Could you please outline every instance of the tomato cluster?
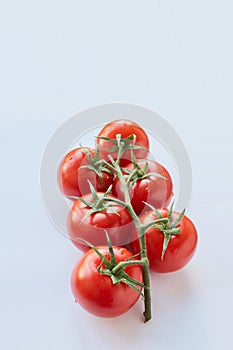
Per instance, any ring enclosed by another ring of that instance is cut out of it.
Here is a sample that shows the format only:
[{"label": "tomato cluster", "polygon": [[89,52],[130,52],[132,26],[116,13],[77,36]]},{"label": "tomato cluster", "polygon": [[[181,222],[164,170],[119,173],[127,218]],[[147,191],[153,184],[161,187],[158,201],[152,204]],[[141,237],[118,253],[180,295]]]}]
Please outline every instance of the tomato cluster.
[{"label": "tomato cluster", "polygon": [[[107,123],[96,137],[96,149],[78,147],[72,150],[63,158],[58,170],[58,183],[63,194],[73,201],[67,220],[67,229],[71,240],[84,254],[73,270],[71,281],[71,286],[75,299],[84,309],[98,316],[107,317],[117,316],[125,312],[134,305],[145,286],[145,268],[142,257],[148,258],[150,270],[158,272],[173,272],[183,267],[191,260],[197,245],[197,231],[191,220],[182,213],[173,212],[172,205],[167,209],[173,196],[173,187],[172,178],[167,169],[161,164],[152,159],[151,155],[148,135],[143,128],[133,121],[121,119]],[[146,244],[142,253],[143,239]]]}]

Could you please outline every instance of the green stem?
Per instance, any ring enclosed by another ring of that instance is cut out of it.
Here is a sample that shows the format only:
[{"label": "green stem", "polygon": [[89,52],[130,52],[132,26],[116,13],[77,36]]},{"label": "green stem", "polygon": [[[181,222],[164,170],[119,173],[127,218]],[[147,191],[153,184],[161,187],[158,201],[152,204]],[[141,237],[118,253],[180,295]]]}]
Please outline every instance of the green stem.
[{"label": "green stem", "polygon": [[121,205],[125,207],[126,207],[126,205],[124,201],[119,200],[115,198],[107,197],[103,196],[105,197],[103,197],[104,201],[116,203]]},{"label": "green stem", "polygon": [[145,322],[149,321],[152,317],[151,312],[151,298],[150,287],[149,266],[149,262],[147,256],[147,252],[145,236],[145,228],[141,223],[139,218],[135,212],[131,204],[130,199],[127,183],[124,178],[120,167],[116,162],[115,164],[114,169],[117,176],[122,186],[125,199],[125,206],[132,218],[136,227],[138,233],[140,245],[141,252],[141,256],[143,263],[141,262],[142,265],[143,279],[145,287],[144,290],[144,305],[145,309],[144,312]]},{"label": "green stem", "polygon": [[117,165],[119,165],[121,158],[125,150],[125,145],[124,143],[120,141],[118,155],[116,162]]},{"label": "green stem", "polygon": [[[121,274],[124,276],[125,275],[125,280],[126,282],[130,282],[131,284],[132,285],[139,286],[143,288],[145,288],[145,285],[132,278],[127,274],[124,274],[125,273]],[[143,295],[142,293],[139,294]]]},{"label": "green stem", "polygon": [[127,267],[127,266],[138,265],[143,265],[141,266],[145,265],[146,261],[142,259],[140,260],[136,260],[122,261],[117,264],[112,270],[112,273],[115,274],[119,271]]},{"label": "green stem", "polygon": [[168,222],[168,218],[164,218],[162,219],[158,219],[151,222],[147,224],[143,225],[142,225],[144,233],[145,232],[147,232],[145,231],[153,226],[154,227],[158,226],[158,229],[161,228],[160,224],[166,224]]}]

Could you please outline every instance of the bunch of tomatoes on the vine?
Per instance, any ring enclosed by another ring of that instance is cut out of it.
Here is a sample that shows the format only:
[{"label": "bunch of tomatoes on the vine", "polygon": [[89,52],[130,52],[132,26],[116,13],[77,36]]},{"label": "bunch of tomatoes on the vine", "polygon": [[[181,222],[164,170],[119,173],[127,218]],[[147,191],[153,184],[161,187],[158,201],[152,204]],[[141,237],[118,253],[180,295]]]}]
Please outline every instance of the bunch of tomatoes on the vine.
[{"label": "bunch of tomatoes on the vine", "polygon": [[85,309],[95,315],[103,317],[114,317],[122,314],[131,308],[141,295],[144,301],[144,317],[147,322],[151,317],[150,270],[163,273],[179,270],[189,262],[195,252],[197,244],[197,231],[191,220],[183,213],[173,212],[173,185],[171,176],[165,167],[151,158],[150,151],[149,139],[142,127],[130,120],[115,120],[105,125],[96,138],[96,145],[95,149],[84,147],[75,148],[68,153],[61,162],[58,172],[58,180],[62,193],[73,202],[67,220],[67,229],[70,238],[77,248],[83,251],[83,255],[74,268],[71,279],[71,287],[76,301]]}]

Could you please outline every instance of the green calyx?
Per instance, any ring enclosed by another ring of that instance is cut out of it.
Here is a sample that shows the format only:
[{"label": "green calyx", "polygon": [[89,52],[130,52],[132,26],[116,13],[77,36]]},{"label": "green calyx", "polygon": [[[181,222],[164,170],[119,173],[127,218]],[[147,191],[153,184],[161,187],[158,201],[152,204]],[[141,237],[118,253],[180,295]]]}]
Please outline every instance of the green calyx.
[{"label": "green calyx", "polygon": [[144,147],[136,144],[136,135],[134,134],[131,135],[126,138],[123,138],[121,134],[117,134],[115,139],[112,139],[107,137],[97,136],[98,139],[101,139],[112,143],[113,146],[105,150],[109,152],[110,153],[117,152],[118,155],[117,160],[119,162],[121,158],[125,151],[130,150],[146,150]]},{"label": "green calyx", "polygon": [[177,219],[173,220],[173,212],[174,202],[172,202],[172,203],[168,210],[168,217],[164,218],[160,212],[155,208],[149,204],[145,202],[145,204],[149,207],[155,212],[158,217],[158,220],[154,220],[156,221],[150,223],[147,228],[152,227],[160,231],[164,234],[163,247],[161,256],[161,260],[163,260],[166,251],[170,240],[172,235],[179,235],[180,233],[180,228],[178,227],[183,218],[185,213],[185,209],[181,212]]},{"label": "green calyx", "polygon": [[95,251],[95,252],[101,259],[101,263],[98,267],[97,270],[101,275],[105,275],[111,278],[113,284],[123,283],[127,285],[133,289],[137,292],[143,297],[143,292],[142,294],[141,288],[145,288],[145,285],[136,280],[131,277],[125,272],[125,267],[133,265],[143,265],[145,261],[141,260],[134,260],[135,256],[133,256],[129,259],[125,261],[117,262],[111,242],[108,234],[106,230],[106,236],[109,252],[110,260],[107,259],[95,246],[88,242],[82,239],[81,240],[91,248]]},{"label": "green calyx", "polygon": [[110,175],[112,175],[112,173],[110,169],[104,163],[100,158],[100,150],[98,146],[96,149],[96,153],[94,157],[92,157],[92,155],[90,151],[86,148],[82,147],[82,150],[86,153],[88,160],[88,165],[84,165],[79,168],[86,168],[94,172],[99,178],[102,184],[105,185],[103,177],[103,172],[107,173]]},{"label": "green calyx", "polygon": [[114,205],[107,199],[110,199],[109,195],[112,189],[112,185],[110,185],[108,189],[106,191],[103,196],[99,196],[91,182],[88,179],[89,187],[90,185],[90,190],[92,197],[92,202],[89,201],[84,197],[69,196],[69,198],[81,201],[83,203],[88,207],[90,208],[82,219],[81,221],[84,222],[90,215],[94,213],[103,211],[112,206]]},{"label": "green calyx", "polygon": [[131,158],[133,166],[134,167],[132,171],[127,168],[122,169],[126,172],[127,185],[131,185],[129,184],[133,185],[137,182],[136,181],[148,178],[152,176],[152,177],[156,177],[160,178],[164,180],[168,180],[165,177],[155,172],[148,172],[149,166],[148,161],[145,161],[145,165],[142,167],[139,166],[136,158],[134,154],[133,149],[131,149]]}]

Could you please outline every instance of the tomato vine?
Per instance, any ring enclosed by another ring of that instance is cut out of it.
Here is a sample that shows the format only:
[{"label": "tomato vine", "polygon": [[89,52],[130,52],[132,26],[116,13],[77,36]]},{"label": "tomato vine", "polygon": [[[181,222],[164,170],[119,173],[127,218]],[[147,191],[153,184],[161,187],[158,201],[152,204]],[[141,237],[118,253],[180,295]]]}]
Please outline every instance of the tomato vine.
[{"label": "tomato vine", "polygon": [[[80,148],[74,150],[67,154],[60,167],[61,190],[68,197],[74,201],[67,220],[67,228],[71,239],[75,245],[85,253],[75,268],[72,276],[72,289],[75,297],[85,309],[97,315],[107,317],[116,316],[128,310],[137,300],[140,293],[144,301],[144,321],[148,322],[152,317],[151,289],[150,284],[150,269],[159,272],[168,272],[175,271],[186,265],[194,254],[197,242],[197,232],[192,222],[184,215],[185,211],[179,213],[173,212],[174,202],[167,208],[173,194],[172,189],[172,180],[170,174],[162,165],[147,158],[149,150],[149,140],[143,129],[135,123],[127,120],[119,120],[106,125],[97,137],[96,149]],[[100,288],[96,293],[92,294],[93,283],[100,284]],[[106,300],[109,310],[101,306]],[[128,295],[128,299],[125,303],[123,290]],[[80,275],[85,277],[85,282],[80,281]],[[130,246],[129,250],[123,248],[126,244]],[[129,241],[129,232],[132,227],[132,233]]]}]

